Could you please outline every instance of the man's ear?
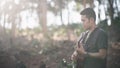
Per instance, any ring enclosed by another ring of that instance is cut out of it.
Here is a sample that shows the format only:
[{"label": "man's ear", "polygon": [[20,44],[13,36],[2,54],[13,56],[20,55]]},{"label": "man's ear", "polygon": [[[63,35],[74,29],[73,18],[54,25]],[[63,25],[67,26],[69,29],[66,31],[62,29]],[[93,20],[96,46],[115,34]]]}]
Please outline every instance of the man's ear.
[{"label": "man's ear", "polygon": [[91,17],[90,20],[90,22],[94,22],[94,18]]}]

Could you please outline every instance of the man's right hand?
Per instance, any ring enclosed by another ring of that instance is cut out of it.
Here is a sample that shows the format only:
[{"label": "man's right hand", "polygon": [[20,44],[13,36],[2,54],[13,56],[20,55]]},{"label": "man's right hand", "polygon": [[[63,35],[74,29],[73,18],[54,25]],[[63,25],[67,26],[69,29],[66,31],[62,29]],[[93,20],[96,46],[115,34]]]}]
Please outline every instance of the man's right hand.
[{"label": "man's right hand", "polygon": [[75,50],[71,57],[71,60],[74,61],[77,59],[77,52]]}]

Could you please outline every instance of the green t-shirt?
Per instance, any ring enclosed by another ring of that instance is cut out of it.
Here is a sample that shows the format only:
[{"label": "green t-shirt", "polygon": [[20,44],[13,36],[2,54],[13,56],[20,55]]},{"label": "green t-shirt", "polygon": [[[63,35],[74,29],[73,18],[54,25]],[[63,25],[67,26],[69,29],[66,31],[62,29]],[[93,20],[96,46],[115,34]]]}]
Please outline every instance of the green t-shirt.
[{"label": "green t-shirt", "polygon": [[[86,45],[83,46],[87,52],[94,53],[99,51],[99,49],[107,49],[108,43],[108,39],[107,35],[102,29],[98,28],[96,28],[90,35],[86,42],[83,43]],[[84,63],[84,68],[106,68],[106,58],[104,59],[97,58],[91,57],[86,57]]]}]

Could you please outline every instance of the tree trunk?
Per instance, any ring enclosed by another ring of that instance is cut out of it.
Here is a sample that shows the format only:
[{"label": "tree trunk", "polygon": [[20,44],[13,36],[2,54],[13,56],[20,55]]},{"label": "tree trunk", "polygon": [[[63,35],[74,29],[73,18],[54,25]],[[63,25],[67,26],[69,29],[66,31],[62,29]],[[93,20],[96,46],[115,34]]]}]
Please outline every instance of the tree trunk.
[{"label": "tree trunk", "polygon": [[15,35],[16,24],[15,23],[15,18],[13,16],[12,23],[12,30],[11,34],[12,32],[12,37],[16,36]]},{"label": "tree trunk", "polygon": [[115,0],[115,3],[118,16],[120,16],[119,11],[117,0]]},{"label": "tree trunk", "polygon": [[83,0],[83,5],[85,9],[86,7],[86,0]]},{"label": "tree trunk", "polygon": [[114,1],[113,3],[114,0],[108,0],[110,7],[110,13],[109,11],[111,22],[111,26],[109,26],[109,33],[110,41],[115,42],[119,41],[120,43],[120,33],[119,24],[116,24],[120,22],[119,21],[115,21],[114,18],[114,10],[113,5]]},{"label": "tree trunk", "polygon": [[114,10],[113,5],[113,0],[108,0],[110,8],[109,6],[109,13],[111,21],[111,24],[114,24],[112,23],[113,21]]},{"label": "tree trunk", "polygon": [[91,8],[94,8],[94,3],[93,5],[94,1],[95,0],[90,0],[90,2],[89,3]]},{"label": "tree trunk", "polygon": [[68,16],[68,21],[67,28],[67,32],[68,40],[70,40],[71,39],[70,34],[69,23],[70,25],[69,18],[70,13],[69,8],[67,4]]},{"label": "tree trunk", "polygon": [[64,27],[64,23],[62,17],[62,7],[60,11],[61,22]]},{"label": "tree trunk", "polygon": [[47,36],[47,1],[45,0],[41,0],[40,3],[40,21],[42,26],[42,30],[45,36],[46,34]]}]

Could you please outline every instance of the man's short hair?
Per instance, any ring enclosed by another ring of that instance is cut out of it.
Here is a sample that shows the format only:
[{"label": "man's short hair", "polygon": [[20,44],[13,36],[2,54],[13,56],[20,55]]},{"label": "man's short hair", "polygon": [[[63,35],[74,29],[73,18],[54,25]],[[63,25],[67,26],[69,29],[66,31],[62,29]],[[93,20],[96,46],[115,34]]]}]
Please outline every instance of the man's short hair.
[{"label": "man's short hair", "polygon": [[86,15],[87,18],[92,18],[90,17],[94,18],[94,22],[96,20],[96,16],[95,11],[91,8],[87,8],[83,10],[79,13],[82,15]]}]

